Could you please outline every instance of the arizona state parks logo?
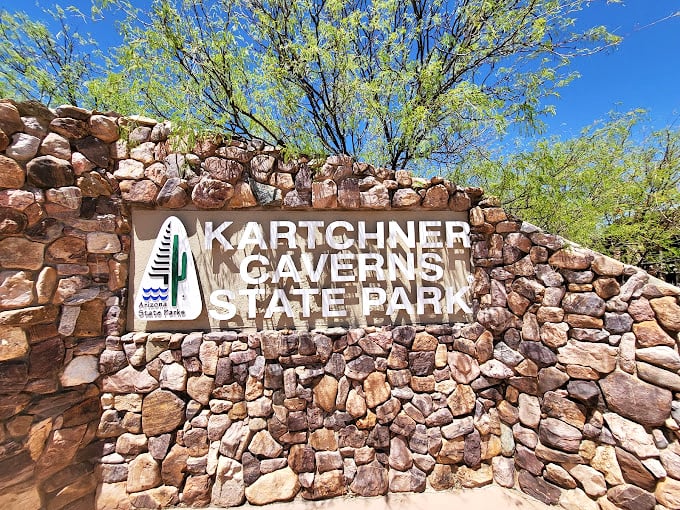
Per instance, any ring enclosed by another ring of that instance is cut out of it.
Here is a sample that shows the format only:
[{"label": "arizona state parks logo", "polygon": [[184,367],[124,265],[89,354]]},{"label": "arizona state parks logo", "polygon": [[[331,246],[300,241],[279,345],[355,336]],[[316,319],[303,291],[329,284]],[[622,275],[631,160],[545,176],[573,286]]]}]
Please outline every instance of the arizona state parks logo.
[{"label": "arizona state parks logo", "polygon": [[135,314],[137,318],[148,321],[157,320],[192,320],[198,317],[202,310],[202,301],[193,259],[186,231],[182,223],[177,217],[171,216],[165,220],[158,233],[135,299]]}]

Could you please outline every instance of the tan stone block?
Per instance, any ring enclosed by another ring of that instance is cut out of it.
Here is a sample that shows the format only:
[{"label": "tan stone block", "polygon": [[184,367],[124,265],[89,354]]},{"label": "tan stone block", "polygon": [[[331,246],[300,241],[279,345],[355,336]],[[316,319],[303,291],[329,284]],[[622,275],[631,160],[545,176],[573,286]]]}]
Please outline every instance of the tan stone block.
[{"label": "tan stone block", "polygon": [[29,350],[27,336],[25,332],[22,328],[9,326],[0,326],[0,361],[4,361],[21,358],[27,355]]}]

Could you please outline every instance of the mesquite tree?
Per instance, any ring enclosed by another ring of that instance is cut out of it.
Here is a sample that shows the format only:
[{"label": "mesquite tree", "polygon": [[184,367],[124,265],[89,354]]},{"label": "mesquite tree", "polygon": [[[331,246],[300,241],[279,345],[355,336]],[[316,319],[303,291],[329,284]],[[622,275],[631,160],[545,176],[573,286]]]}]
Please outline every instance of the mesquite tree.
[{"label": "mesquite tree", "polygon": [[98,0],[95,13],[101,17],[124,15],[117,27],[123,42],[110,53],[103,73],[88,82],[88,103],[126,113],[141,112],[175,120],[192,128],[225,132],[241,137],[261,139],[295,153],[344,153],[396,169],[459,159],[513,122],[532,129],[548,109],[542,101],[572,77],[565,69],[573,57],[617,42],[602,26],[581,32],[575,30],[573,17],[589,3],[584,0],[295,0],[156,0],[144,9],[127,0]]}]

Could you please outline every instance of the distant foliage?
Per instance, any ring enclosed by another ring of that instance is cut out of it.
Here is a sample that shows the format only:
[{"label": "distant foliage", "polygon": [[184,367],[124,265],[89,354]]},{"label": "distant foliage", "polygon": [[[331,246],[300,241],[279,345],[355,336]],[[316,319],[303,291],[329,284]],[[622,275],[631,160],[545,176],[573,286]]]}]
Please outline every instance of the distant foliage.
[{"label": "distant foliage", "polygon": [[31,99],[52,105],[67,104],[93,106],[93,99],[87,86],[88,80],[100,75],[104,71],[96,64],[97,42],[87,34],[81,34],[76,26],[85,24],[85,17],[74,7],[63,9],[57,6],[53,9],[44,11],[46,21],[32,19],[26,13],[20,12],[12,13],[0,8],[0,96],[18,99]]},{"label": "distant foliage", "polygon": [[453,178],[481,185],[490,193],[500,197],[504,206],[525,220],[591,248],[597,249],[629,263],[643,267],[653,274],[677,283],[680,275],[680,130],[668,128],[646,134],[642,127],[644,112],[636,111],[621,115],[615,115],[606,123],[588,128],[578,137],[565,141],[555,138],[538,141],[530,149],[494,159],[471,161],[455,170]]}]

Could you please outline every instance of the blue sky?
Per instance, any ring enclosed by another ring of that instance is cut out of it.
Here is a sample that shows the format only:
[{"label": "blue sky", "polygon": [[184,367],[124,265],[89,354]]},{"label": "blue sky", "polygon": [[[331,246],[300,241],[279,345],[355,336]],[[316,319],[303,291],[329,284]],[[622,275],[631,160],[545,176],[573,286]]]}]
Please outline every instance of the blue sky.
[{"label": "blue sky", "polygon": [[638,108],[649,110],[650,122],[656,129],[670,124],[680,118],[680,0],[627,0],[621,4],[606,4],[596,1],[587,9],[583,11],[579,26],[606,25],[611,32],[624,38],[618,47],[593,55],[574,60],[573,66],[582,76],[560,91],[560,98],[553,102],[558,110],[556,116],[546,119],[549,133],[567,137],[578,134],[579,130],[599,119],[604,119],[611,110],[623,112]]},{"label": "blue sky", "polygon": [[[609,4],[601,0],[595,1],[580,13],[577,28],[586,28],[597,25],[605,25],[612,32],[625,38],[618,47],[593,55],[573,60],[572,67],[580,73],[581,77],[560,90],[560,97],[552,101],[557,110],[556,115],[545,119],[547,126],[546,135],[557,135],[566,138],[577,135],[581,129],[598,120],[605,119],[611,110],[623,112],[636,108],[643,108],[649,111],[649,125],[659,128],[680,120],[680,0],[626,0],[621,3]],[[117,42],[111,22],[88,24],[82,28],[92,32],[103,46]],[[12,11],[25,10],[37,17],[41,14],[34,0],[0,0],[0,6]],[[66,0],[59,5],[75,5],[85,12],[89,12],[90,0]],[[51,7],[53,2],[39,1],[41,7]]]}]

